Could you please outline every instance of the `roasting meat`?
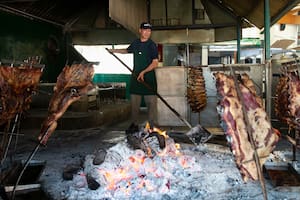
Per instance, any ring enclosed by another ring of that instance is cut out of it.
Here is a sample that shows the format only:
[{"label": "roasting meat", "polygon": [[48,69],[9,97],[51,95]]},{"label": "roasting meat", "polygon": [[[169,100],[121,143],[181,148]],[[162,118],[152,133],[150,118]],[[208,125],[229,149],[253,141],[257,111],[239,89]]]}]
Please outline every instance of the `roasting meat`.
[{"label": "roasting meat", "polygon": [[207,102],[206,97],[205,82],[204,78],[202,74],[202,68],[200,67],[189,67],[188,70],[188,79],[187,92],[186,97],[187,95],[187,100],[189,104],[192,111],[193,112],[199,112],[205,107]]},{"label": "roasting meat", "polygon": [[279,119],[284,122],[288,124],[289,126],[294,127],[294,124],[292,120],[292,116],[290,115],[289,108],[289,103],[290,105],[289,98],[289,80],[288,76],[281,76],[278,82],[276,89],[276,98],[274,103],[275,105],[275,113],[278,118]]},{"label": "roasting meat", "polygon": [[244,73],[242,75],[241,73],[240,79],[241,77],[241,81],[244,86],[249,89],[249,91],[256,97],[256,101],[260,104],[261,108],[263,105],[262,99],[257,95],[256,90],[254,83],[250,78],[248,74]]},{"label": "roasting meat", "polygon": [[71,66],[65,66],[63,70],[60,74],[57,79],[56,85],[54,87],[54,93],[49,103],[48,112],[48,116],[43,123],[40,133],[39,139],[41,143],[45,145],[49,137],[53,133],[57,126],[57,121],[65,112],[70,105],[74,102],[78,100],[83,96],[87,94],[87,92],[93,88],[92,80],[94,73],[94,67],[90,64],[82,65],[84,64],[75,64]]},{"label": "roasting meat", "polygon": [[277,97],[275,100],[275,113],[278,118],[283,121],[287,123],[291,128],[295,128],[299,127],[300,123],[300,83],[299,76],[294,72],[287,72],[285,75],[281,76],[277,85],[276,91],[276,95]]},{"label": "roasting meat", "polygon": [[298,128],[300,124],[300,83],[299,76],[295,73],[289,73],[289,79],[288,83],[289,93],[289,107],[288,105],[290,115],[293,117],[293,121]]},{"label": "roasting meat", "polygon": [[[237,94],[233,78],[223,73],[215,73],[217,91],[220,96],[220,101],[218,106],[218,110],[221,116],[221,120],[225,123],[225,132],[232,151],[235,157],[236,164],[245,182],[249,179],[257,180],[258,178],[257,170],[254,158],[254,150],[249,139],[249,134],[252,134],[257,152],[260,159],[260,163],[262,166],[278,141],[280,133],[277,129],[272,128],[265,111],[261,105],[261,101],[257,101],[258,98],[253,91],[244,85],[242,80],[238,83],[244,102],[242,104]],[[245,117],[243,114],[242,105],[245,109],[249,120],[249,125],[252,131],[251,133],[247,133],[247,125],[245,121]]]},{"label": "roasting meat", "polygon": [[28,110],[31,102],[32,93],[36,92],[40,78],[42,74],[42,68],[35,68],[28,66],[13,67],[7,66],[0,66],[0,93],[1,97],[0,104],[0,125],[4,124],[15,117],[16,114]]}]

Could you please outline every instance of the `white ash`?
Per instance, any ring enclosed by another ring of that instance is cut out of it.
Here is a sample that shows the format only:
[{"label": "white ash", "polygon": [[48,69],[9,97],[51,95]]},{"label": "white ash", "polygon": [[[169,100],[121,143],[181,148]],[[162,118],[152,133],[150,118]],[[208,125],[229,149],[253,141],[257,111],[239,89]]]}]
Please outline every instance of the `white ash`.
[{"label": "white ash", "polygon": [[[87,155],[85,159],[84,170],[74,177],[73,181],[69,181],[67,189],[61,196],[62,199],[90,199],[88,200],[99,199],[115,200],[124,199],[136,200],[151,199],[155,200],[182,199],[263,199],[262,191],[258,182],[243,182],[239,172],[235,165],[234,158],[228,148],[222,147],[220,149],[218,145],[204,145],[198,148],[188,145],[182,146],[179,155],[175,147],[173,140],[167,140],[167,146],[163,155],[158,155],[153,158],[145,158],[144,162],[133,166],[133,158],[137,159],[141,159],[145,156],[143,151],[130,149],[125,142],[121,142],[107,150],[107,155],[104,162],[100,165],[92,165],[93,161],[94,155]],[[297,199],[299,190],[295,192],[283,193],[279,190],[275,189],[267,182],[268,199],[287,199],[287,194],[290,199]],[[87,186],[85,178],[86,174],[90,174],[102,186],[95,190],[90,190]],[[114,182],[109,181],[103,174],[108,173],[114,176]]]},{"label": "white ash", "polygon": [[[75,148],[68,147],[54,148],[51,152],[49,149],[40,151],[37,155],[42,159],[48,160],[46,167],[41,178],[43,189],[52,199],[63,199],[78,200],[85,199],[92,200],[139,199],[155,199],[159,200],[176,199],[199,199],[204,200],[217,199],[215,200],[240,199],[263,199],[262,192],[259,182],[250,182],[244,183],[241,178],[238,170],[235,165],[234,158],[228,147],[208,143],[197,147],[190,145],[180,143],[181,147],[180,151],[182,155],[190,158],[198,168],[196,167],[186,170],[178,168],[174,173],[164,170],[160,167],[157,173],[171,173],[168,176],[180,177],[174,182],[170,182],[171,186],[169,191],[150,192],[146,190],[136,191],[130,195],[126,196],[120,190],[113,193],[103,185],[96,190],[92,190],[88,189],[85,177],[87,173],[91,174],[94,168],[102,165],[98,166],[91,164],[95,154],[90,154],[93,150],[87,150],[91,147],[97,149],[104,146],[102,143],[91,145],[91,141],[81,141]],[[271,183],[269,179],[265,179],[268,197],[269,200],[286,199],[299,199],[300,187],[274,187]],[[72,181],[63,181],[62,174],[63,169],[66,164],[73,163],[82,157],[85,157],[85,162],[84,169],[76,175]],[[135,155],[131,149],[118,147],[124,147],[124,139],[119,143],[106,151],[115,151],[120,155]],[[289,150],[274,152],[274,154],[287,159],[292,158],[290,148]],[[163,178],[155,184],[162,184],[167,178]],[[104,162],[105,165],[112,165]],[[162,186],[161,190],[166,188]],[[145,162],[149,162],[148,158]],[[190,176],[187,175],[190,171]]]},{"label": "white ash", "polygon": [[275,162],[287,162],[288,160],[285,155],[284,152],[280,151],[273,151],[270,155],[268,159],[268,161]]}]

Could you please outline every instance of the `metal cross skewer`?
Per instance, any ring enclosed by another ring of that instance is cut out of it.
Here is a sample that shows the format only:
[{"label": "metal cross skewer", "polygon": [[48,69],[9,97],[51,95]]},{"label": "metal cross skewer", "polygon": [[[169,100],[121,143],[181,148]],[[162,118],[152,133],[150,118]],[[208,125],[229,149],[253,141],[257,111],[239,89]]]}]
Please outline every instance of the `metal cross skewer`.
[{"label": "metal cross skewer", "polygon": [[[20,134],[20,124],[21,120],[18,120],[17,123],[17,129],[15,138],[14,151],[12,152],[16,152],[18,141],[20,135],[24,135],[25,134]],[[21,113],[19,118],[21,119],[22,114],[21,116],[21,114],[23,113]]]},{"label": "metal cross skewer", "polygon": [[10,133],[9,139],[7,143],[3,157],[1,161],[1,165],[3,164],[7,156],[9,147],[11,143],[13,135],[14,135],[14,132],[17,125],[19,119],[19,115],[22,115],[18,113],[19,114],[16,114],[14,122],[12,129]]},{"label": "metal cross skewer", "polygon": [[237,93],[238,96],[241,102],[242,111],[243,113],[246,126],[247,133],[252,147],[254,151],[254,157],[255,163],[257,170],[258,176],[261,186],[263,194],[265,200],[267,200],[267,195],[265,183],[262,171],[259,157],[257,152],[255,143],[253,138],[252,131],[251,129],[249,120],[246,109],[245,108],[243,96],[239,87],[239,85],[236,78],[234,69],[230,66],[230,70],[231,74],[233,77],[234,82]]},{"label": "metal cross skewer", "polygon": [[41,145],[43,140],[44,140],[48,133],[49,129],[49,126],[46,132],[45,130],[45,132],[39,142],[35,147],[28,158],[27,159],[25,163],[24,164],[22,171],[21,171],[15,184],[11,195],[11,200],[14,200],[15,198],[15,193],[18,185],[24,173],[30,162],[38,150]]}]

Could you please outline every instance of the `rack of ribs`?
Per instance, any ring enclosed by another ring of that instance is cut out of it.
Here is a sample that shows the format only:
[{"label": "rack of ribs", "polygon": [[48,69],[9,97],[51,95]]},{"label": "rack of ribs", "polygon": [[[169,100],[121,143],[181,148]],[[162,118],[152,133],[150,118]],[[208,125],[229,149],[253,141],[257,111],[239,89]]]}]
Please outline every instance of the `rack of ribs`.
[{"label": "rack of ribs", "polygon": [[203,76],[202,69],[201,67],[189,67],[188,70],[187,92],[186,97],[192,111],[193,112],[199,112],[206,106],[207,102],[206,92],[205,85],[205,81]]},{"label": "rack of ribs", "polygon": [[221,120],[225,123],[225,127],[224,127],[228,142],[235,157],[235,162],[245,182],[249,179],[258,180],[258,170],[257,170],[254,158],[254,153],[255,149],[253,148],[249,139],[244,115],[242,109],[242,105],[246,110],[251,130],[251,133],[253,137],[255,146],[261,165],[263,165],[267,158],[274,148],[279,139],[280,134],[278,130],[273,128],[270,123],[267,114],[262,106],[262,102],[253,90],[253,87],[249,87],[250,82],[245,80],[246,75],[242,75],[238,84],[243,98],[244,102],[241,102],[237,94],[233,77],[220,72],[215,73],[217,91],[220,98],[217,108],[221,117]]}]

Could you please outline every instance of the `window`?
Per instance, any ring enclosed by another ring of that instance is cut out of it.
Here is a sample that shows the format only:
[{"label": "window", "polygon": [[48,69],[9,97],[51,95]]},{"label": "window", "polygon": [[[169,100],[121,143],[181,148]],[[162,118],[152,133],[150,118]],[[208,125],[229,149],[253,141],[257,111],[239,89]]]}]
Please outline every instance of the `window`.
[{"label": "window", "polygon": [[195,20],[203,20],[204,18],[204,9],[194,9],[194,14]]},{"label": "window", "polygon": [[[106,48],[112,49],[112,45],[98,45],[94,46],[74,45],[75,49],[87,60],[90,62],[99,62],[99,64],[98,65],[94,65],[95,69],[95,74],[131,74],[131,72],[124,66],[105,49]],[[133,55],[131,54],[116,54],[122,61],[132,69],[133,67]],[[126,48],[129,46],[127,45],[114,45],[115,50],[116,49],[121,49]]]}]

